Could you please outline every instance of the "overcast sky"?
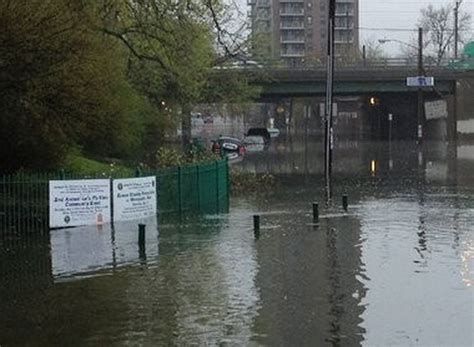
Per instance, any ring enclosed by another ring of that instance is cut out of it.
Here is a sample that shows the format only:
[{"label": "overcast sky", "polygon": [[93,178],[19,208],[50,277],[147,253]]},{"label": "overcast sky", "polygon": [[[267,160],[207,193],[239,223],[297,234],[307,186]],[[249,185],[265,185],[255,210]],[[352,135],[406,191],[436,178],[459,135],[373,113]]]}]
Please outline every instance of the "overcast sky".
[{"label": "overcast sky", "polygon": [[[436,7],[451,4],[455,4],[456,0],[359,0],[360,14],[360,38],[361,44],[367,41],[377,42],[380,39],[395,39],[409,43],[411,39],[416,38],[416,32],[408,31],[415,29],[420,16],[420,10],[431,4]],[[460,9],[470,13],[474,18],[474,0],[464,0]],[[400,44],[394,43],[387,43],[382,46],[386,52],[391,54],[396,54],[400,49]],[[471,24],[470,37],[474,38],[473,26]]]},{"label": "overcast sky", "polygon": [[[437,7],[449,4],[455,4],[457,0],[359,0],[360,22],[360,41],[361,45],[368,41],[377,43],[379,39],[395,39],[409,43],[412,39],[416,40],[416,29],[417,23],[420,17],[420,9],[427,7],[430,3]],[[389,55],[397,55],[400,51],[400,44],[394,43],[386,43],[382,47]],[[472,14],[474,23],[474,0],[463,0],[461,9]],[[237,0],[245,9],[244,14],[249,8],[246,4],[247,0]],[[474,40],[474,27],[471,22],[471,28],[468,36]]]}]

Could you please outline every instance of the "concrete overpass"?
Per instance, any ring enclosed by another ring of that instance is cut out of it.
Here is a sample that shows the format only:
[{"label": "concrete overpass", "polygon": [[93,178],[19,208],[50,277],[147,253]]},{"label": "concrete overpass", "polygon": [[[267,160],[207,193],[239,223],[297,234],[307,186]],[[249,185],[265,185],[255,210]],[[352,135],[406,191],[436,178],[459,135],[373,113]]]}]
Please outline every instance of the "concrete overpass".
[{"label": "concrete overpass", "polygon": [[[336,95],[355,95],[377,93],[409,93],[416,92],[416,88],[406,86],[406,77],[419,75],[416,68],[402,68],[398,67],[388,68],[362,68],[358,67],[353,69],[349,68],[336,69],[334,91]],[[261,86],[260,98],[285,97],[321,96],[325,94],[326,80],[326,72],[322,70],[296,69],[269,69],[267,70],[255,70],[253,74],[252,83]],[[424,74],[435,77],[435,87],[424,88],[428,93],[432,92],[441,95],[456,95],[456,82],[461,79],[474,78],[474,70],[458,70],[443,68],[431,68]]]},{"label": "concrete overpass", "polygon": [[[406,86],[407,77],[420,75],[416,66],[368,67],[355,66],[349,67],[336,68],[334,88],[335,97],[340,99],[346,96],[356,96],[360,99],[358,106],[352,105],[353,109],[358,107],[359,117],[357,121],[348,123],[350,128],[363,128],[372,139],[387,139],[390,125],[387,120],[389,113],[398,120],[395,125],[398,138],[403,139],[416,138],[417,126],[417,88]],[[322,102],[326,91],[326,71],[322,69],[295,69],[273,68],[259,71],[255,70],[252,74],[252,83],[261,87],[259,101],[278,103],[282,99],[303,97]],[[430,139],[455,140],[457,136],[458,108],[458,102],[457,98],[459,81],[464,80],[474,81],[474,70],[466,70],[437,67],[426,67],[425,76],[433,76],[435,81],[435,87],[423,87],[423,95],[424,101],[429,101],[442,99],[448,102],[448,119],[426,121],[426,134]],[[370,97],[376,97],[380,104],[375,107],[367,107],[367,101]]]}]

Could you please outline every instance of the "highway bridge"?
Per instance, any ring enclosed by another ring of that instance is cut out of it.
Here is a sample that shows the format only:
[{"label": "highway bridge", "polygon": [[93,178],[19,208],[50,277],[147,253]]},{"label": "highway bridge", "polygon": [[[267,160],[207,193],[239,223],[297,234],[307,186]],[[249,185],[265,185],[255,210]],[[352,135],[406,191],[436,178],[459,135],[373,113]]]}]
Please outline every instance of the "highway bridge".
[{"label": "highway bridge", "polygon": [[[419,76],[417,66],[364,66],[356,65],[351,66],[336,67],[335,74],[334,92],[336,100],[351,97],[357,97],[359,101],[356,112],[360,115],[357,122],[364,123],[363,127],[369,131],[378,133],[376,137],[383,138],[387,136],[389,123],[386,121],[390,114],[397,119],[396,133],[405,138],[416,138],[418,112],[417,108],[418,88],[407,86],[407,77]],[[283,100],[302,98],[317,100],[317,103],[324,102],[324,97],[326,90],[326,72],[323,67],[317,68],[308,68],[246,67],[241,70],[248,75],[252,84],[261,87],[258,101],[276,104],[281,104]],[[434,87],[423,87],[423,101],[445,100],[448,106],[448,115],[446,119],[428,121],[427,127],[432,139],[455,140],[457,135],[458,105],[458,91],[462,81],[469,81],[474,86],[474,70],[430,66],[424,68],[424,75],[434,77]],[[369,100],[377,100],[373,107],[366,107]],[[352,124],[351,128],[361,128],[361,126]]]},{"label": "highway bridge", "polygon": [[[416,88],[406,86],[406,78],[419,75],[416,68],[409,67],[405,68],[393,67],[389,68],[345,68],[335,70],[334,94],[345,95],[355,95],[369,93],[410,93],[417,92]],[[311,96],[321,96],[325,94],[326,80],[326,74],[325,70],[293,69],[270,69],[259,73],[255,71],[253,83],[262,86],[261,98],[280,96],[286,97]],[[441,94],[456,94],[456,82],[462,79],[474,78],[474,70],[458,70],[443,68],[432,68],[425,71],[425,75],[435,77],[435,87],[425,87],[426,91]]]}]

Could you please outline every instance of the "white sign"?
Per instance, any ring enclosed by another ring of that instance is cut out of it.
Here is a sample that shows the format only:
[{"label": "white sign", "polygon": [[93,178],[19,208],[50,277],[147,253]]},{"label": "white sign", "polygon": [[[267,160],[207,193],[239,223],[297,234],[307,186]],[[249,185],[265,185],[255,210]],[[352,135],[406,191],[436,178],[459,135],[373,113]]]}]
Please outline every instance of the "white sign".
[{"label": "white sign", "polygon": [[98,180],[71,180],[49,181],[49,223],[51,228],[66,227],[89,225],[96,225],[110,222],[111,211],[110,198],[110,180],[106,179]]},{"label": "white sign", "polygon": [[420,76],[416,76],[414,77],[407,77],[407,81],[406,82],[408,87],[423,87],[428,86],[426,87],[434,86],[434,77]]},{"label": "white sign", "polygon": [[425,112],[426,118],[427,120],[436,119],[440,119],[447,118],[448,116],[448,111],[447,104],[446,100],[439,100],[435,101],[425,102]]},{"label": "white sign", "polygon": [[145,177],[126,179],[118,179],[113,181],[113,188],[114,206],[113,204],[114,221],[121,221],[142,219],[147,218],[152,216],[156,216],[157,209],[156,186],[156,176],[151,176],[149,177]]}]

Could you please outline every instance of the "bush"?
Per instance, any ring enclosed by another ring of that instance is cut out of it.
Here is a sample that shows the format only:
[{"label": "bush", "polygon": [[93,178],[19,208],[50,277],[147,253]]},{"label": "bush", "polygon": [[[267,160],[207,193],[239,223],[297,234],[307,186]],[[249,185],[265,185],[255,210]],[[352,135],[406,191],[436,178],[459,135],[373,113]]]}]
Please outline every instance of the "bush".
[{"label": "bush", "polygon": [[160,168],[169,167],[180,166],[199,163],[204,162],[210,162],[222,159],[220,156],[210,151],[200,149],[192,146],[188,153],[184,153],[176,150],[162,147],[157,151],[153,162],[148,164],[153,168]]}]

